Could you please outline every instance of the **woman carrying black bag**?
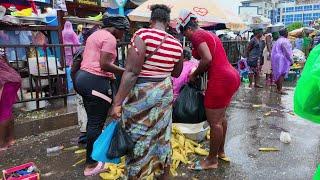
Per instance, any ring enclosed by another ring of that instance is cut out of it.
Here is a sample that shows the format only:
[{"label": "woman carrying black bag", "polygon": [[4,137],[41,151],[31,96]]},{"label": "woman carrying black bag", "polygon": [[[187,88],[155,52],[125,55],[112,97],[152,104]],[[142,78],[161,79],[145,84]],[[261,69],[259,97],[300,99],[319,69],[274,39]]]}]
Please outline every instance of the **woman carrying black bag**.
[{"label": "woman carrying black bag", "polygon": [[113,103],[110,113],[111,116],[116,119],[121,117],[125,122],[125,128],[135,144],[132,154],[126,156],[126,166],[129,179],[144,179],[149,178],[158,179],[169,179],[169,172],[171,161],[172,148],[170,143],[172,127],[172,107],[173,95],[171,77],[179,77],[182,70],[182,46],[179,41],[165,31],[170,22],[170,8],[165,5],[154,5],[150,7],[151,13],[151,28],[142,28],[135,33],[132,39],[132,45],[128,52],[128,57],[126,61],[126,69],[122,77],[119,89]]}]

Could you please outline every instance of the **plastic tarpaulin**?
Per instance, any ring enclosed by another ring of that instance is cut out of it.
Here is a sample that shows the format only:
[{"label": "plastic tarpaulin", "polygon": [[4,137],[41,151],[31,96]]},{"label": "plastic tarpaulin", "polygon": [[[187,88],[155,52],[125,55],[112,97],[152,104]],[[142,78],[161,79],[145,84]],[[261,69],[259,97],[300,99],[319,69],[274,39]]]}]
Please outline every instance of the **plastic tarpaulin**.
[{"label": "plastic tarpaulin", "polygon": [[294,97],[294,112],[298,115],[308,120],[312,121],[316,123],[320,123],[320,45],[317,45],[311,52],[305,65],[304,69],[298,82],[295,90]]}]

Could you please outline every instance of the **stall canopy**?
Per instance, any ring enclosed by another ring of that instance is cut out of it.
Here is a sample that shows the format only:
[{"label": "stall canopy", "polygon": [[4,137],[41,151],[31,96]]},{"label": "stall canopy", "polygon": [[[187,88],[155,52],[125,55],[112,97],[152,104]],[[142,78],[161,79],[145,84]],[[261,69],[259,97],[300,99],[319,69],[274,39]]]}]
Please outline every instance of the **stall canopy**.
[{"label": "stall canopy", "polygon": [[33,0],[0,0],[0,5],[4,6],[4,7],[8,8],[13,5],[14,6],[19,10],[21,10],[27,8],[32,8],[35,13],[37,13],[35,4]]},{"label": "stall canopy", "polygon": [[302,27],[304,28],[300,28],[292,31],[290,33],[289,31],[289,36],[295,37],[295,38],[303,35],[303,33],[307,33],[310,34],[318,30],[316,30],[316,29],[308,27]]},{"label": "stall canopy", "polygon": [[210,26],[221,23],[226,24],[226,27],[231,29],[238,30],[242,29],[246,27],[241,18],[231,12],[227,10],[216,1],[218,0],[187,0],[189,1],[181,0],[148,0],[142,4],[130,13],[129,12],[128,16],[131,21],[145,22],[149,22],[150,18],[151,11],[150,10],[150,6],[156,4],[165,4],[171,8],[171,18],[172,22],[171,25],[174,26],[181,10],[185,9],[189,10],[195,14],[198,18],[200,25],[205,26]]}]

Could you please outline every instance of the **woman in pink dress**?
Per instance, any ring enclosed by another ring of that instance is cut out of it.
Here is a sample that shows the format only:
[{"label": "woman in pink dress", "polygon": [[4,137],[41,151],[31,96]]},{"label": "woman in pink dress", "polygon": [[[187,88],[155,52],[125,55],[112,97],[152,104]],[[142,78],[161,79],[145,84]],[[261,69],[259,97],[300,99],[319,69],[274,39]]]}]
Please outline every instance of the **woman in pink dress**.
[{"label": "woman in pink dress", "polygon": [[21,78],[19,74],[12,68],[4,57],[4,52],[1,48],[0,53],[0,75],[1,73],[0,80],[0,151],[6,150],[6,149],[14,144],[14,136],[13,132],[14,128],[14,123],[12,111],[13,105],[16,101],[17,97],[17,93],[21,85]]},{"label": "woman in pink dress", "polygon": [[[77,35],[74,31],[72,25],[70,21],[66,21],[62,33],[63,40],[63,44],[68,45],[79,45],[80,43]],[[73,56],[77,50],[78,49],[77,47],[73,47],[67,46],[63,49],[65,49],[65,54],[66,66],[71,67],[73,63]]]}]

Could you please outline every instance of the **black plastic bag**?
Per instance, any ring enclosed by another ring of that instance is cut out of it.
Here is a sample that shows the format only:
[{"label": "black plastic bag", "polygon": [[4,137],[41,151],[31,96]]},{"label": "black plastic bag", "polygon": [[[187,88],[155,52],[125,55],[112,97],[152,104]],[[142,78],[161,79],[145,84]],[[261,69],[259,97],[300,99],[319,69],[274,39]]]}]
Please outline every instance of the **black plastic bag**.
[{"label": "black plastic bag", "polygon": [[122,124],[121,121],[118,121],[118,122],[115,129],[114,134],[112,138],[110,146],[107,152],[107,157],[111,159],[114,158],[119,158],[126,155],[130,154],[132,152],[135,145],[131,138],[124,129],[121,124]]},{"label": "black plastic bag", "polygon": [[173,122],[176,123],[180,123],[193,124],[200,123],[204,121],[206,121],[205,109],[204,104],[204,97],[203,92],[199,87],[198,89],[195,85],[188,83],[190,84],[184,85],[182,89],[179,96],[175,102],[173,106]]}]

